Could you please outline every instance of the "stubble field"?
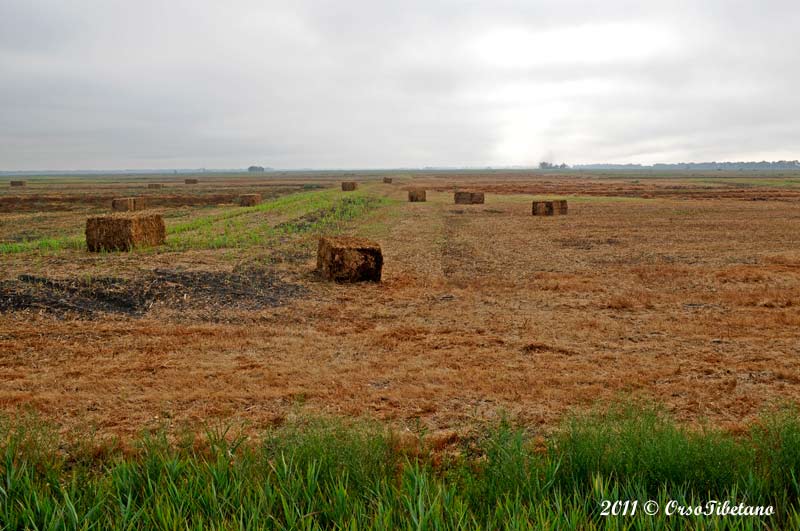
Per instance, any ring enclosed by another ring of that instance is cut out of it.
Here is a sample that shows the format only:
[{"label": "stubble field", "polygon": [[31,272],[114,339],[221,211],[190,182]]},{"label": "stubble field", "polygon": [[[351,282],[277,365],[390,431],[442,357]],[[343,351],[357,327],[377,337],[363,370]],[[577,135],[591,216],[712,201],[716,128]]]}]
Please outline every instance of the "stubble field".
[{"label": "stubble field", "polygon": [[[736,434],[768,406],[800,399],[800,192],[798,175],[743,178],[739,176],[642,176],[396,172],[393,184],[381,184],[379,174],[347,176],[360,182],[358,191],[344,194],[337,187],[342,175],[213,176],[190,189],[178,181],[161,190],[144,190],[144,182],[33,181],[23,190],[0,188],[0,406],[8,415],[31,409],[64,432],[133,439],[145,428],[190,429],[219,422],[239,425],[253,433],[303,415],[377,419],[398,430],[463,434],[505,416],[534,432],[548,434],[568,412],[628,396],[662,404],[687,426],[708,422]],[[82,227],[88,214],[107,211],[111,197],[150,193],[154,210],[166,215],[167,246],[128,253],[88,254],[82,246]],[[377,239],[386,260],[381,284],[341,285],[326,283],[314,274],[316,237],[336,232]],[[531,217],[532,199],[561,196],[569,201],[568,216]],[[485,205],[453,205],[453,189],[487,191]],[[261,191],[266,199],[258,207],[235,207],[235,196],[248,191]],[[417,186],[429,190],[426,203],[406,203],[406,191]]]}]

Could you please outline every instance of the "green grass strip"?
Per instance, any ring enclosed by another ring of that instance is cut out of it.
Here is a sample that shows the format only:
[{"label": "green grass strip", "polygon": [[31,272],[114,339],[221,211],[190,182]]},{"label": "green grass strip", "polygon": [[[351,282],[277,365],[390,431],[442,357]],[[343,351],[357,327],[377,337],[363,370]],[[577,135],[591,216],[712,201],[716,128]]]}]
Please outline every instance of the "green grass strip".
[{"label": "green grass strip", "polygon": [[[218,428],[207,430],[207,446],[194,444],[192,436],[173,444],[163,435],[146,435],[133,455],[110,448],[100,451],[86,441],[64,441],[36,419],[6,418],[0,427],[0,525],[4,529],[727,529],[796,529],[800,523],[797,474],[800,467],[800,421],[794,408],[764,415],[743,437],[712,429],[692,430],[681,427],[659,409],[622,404],[601,412],[570,419],[558,432],[544,441],[503,421],[466,441],[443,456],[402,444],[379,425],[307,419],[268,431],[257,444]],[[670,502],[687,507],[703,506],[709,500],[773,508],[773,516],[668,516],[663,512]],[[638,501],[638,512],[627,516],[602,515],[604,501]],[[655,516],[647,515],[642,505],[651,499],[661,509]]]}]

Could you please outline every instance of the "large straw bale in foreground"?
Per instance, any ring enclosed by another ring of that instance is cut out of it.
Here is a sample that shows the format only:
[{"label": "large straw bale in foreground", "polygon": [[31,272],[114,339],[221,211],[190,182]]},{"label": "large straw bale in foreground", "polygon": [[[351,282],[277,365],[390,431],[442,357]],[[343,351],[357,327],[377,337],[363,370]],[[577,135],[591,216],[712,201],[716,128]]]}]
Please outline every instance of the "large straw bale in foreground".
[{"label": "large straw bale in foreground", "polygon": [[254,193],[252,194],[244,194],[239,197],[239,204],[246,207],[255,206],[261,203],[262,199],[262,194]]},{"label": "large straw bale in foreground", "polygon": [[455,204],[484,204],[484,192],[454,192],[454,200]]},{"label": "large straw bale in foreground", "polygon": [[426,202],[426,190],[408,190],[408,202]]},{"label": "large straw bale in foreground", "polygon": [[112,215],[93,217],[87,219],[85,232],[87,245],[89,252],[112,251],[128,251],[138,246],[154,246],[161,245],[165,242],[166,234],[165,224],[161,215],[149,213],[126,214],[117,213]]},{"label": "large straw bale in foreground", "polygon": [[363,238],[343,237],[322,237],[319,241],[317,260],[317,270],[327,279],[339,282],[380,281],[383,262],[382,252],[379,244]]}]

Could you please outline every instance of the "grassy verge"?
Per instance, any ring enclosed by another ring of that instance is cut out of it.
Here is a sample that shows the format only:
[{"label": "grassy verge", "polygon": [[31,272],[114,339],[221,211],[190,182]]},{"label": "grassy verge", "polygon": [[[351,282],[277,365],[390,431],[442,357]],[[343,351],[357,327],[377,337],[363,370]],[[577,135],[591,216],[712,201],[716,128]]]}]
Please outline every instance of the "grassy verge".
[{"label": "grassy verge", "polygon": [[[217,215],[200,218],[168,228],[168,247],[173,250],[231,248],[243,248],[270,243],[278,239],[309,233],[336,233],[341,231],[346,223],[362,216],[372,210],[388,203],[387,199],[374,197],[360,191],[344,194],[334,190],[306,192],[284,197],[256,206],[227,211]],[[281,223],[274,222],[277,216],[289,220]]]},{"label": "grassy verge", "polygon": [[[359,190],[345,195],[335,190],[323,190],[298,193],[280,197],[253,207],[232,207],[215,214],[198,216],[188,221],[167,220],[167,244],[165,249],[174,250],[230,248],[244,248],[256,245],[263,245],[276,238],[311,232],[339,232],[344,224],[388,203],[388,199],[373,197]],[[0,243],[0,254],[14,254],[28,252],[52,253],[67,250],[86,250],[85,237],[81,234],[67,236],[37,239],[22,242]],[[287,218],[294,221],[276,225],[275,217]],[[157,252],[157,249],[148,249],[147,252]]]},{"label": "grassy verge", "polygon": [[[745,436],[737,437],[714,430],[690,431],[680,427],[658,410],[619,405],[601,413],[574,418],[548,440],[534,439],[503,422],[445,455],[401,444],[399,439],[375,425],[310,422],[272,430],[257,445],[218,431],[209,433],[205,445],[191,440],[169,444],[163,436],[144,437],[136,453],[97,452],[79,444],[66,445],[37,424],[7,421],[2,427],[0,475],[0,523],[4,529],[346,529],[646,529],[705,528],[722,529],[797,528],[799,523],[797,470],[800,463],[800,422],[795,409],[765,415]],[[773,517],[665,516],[663,510],[670,500],[693,506],[712,500],[774,506]],[[601,516],[603,500],[637,500],[640,508],[634,516]],[[641,504],[652,499],[663,509],[657,516],[646,516]]]}]

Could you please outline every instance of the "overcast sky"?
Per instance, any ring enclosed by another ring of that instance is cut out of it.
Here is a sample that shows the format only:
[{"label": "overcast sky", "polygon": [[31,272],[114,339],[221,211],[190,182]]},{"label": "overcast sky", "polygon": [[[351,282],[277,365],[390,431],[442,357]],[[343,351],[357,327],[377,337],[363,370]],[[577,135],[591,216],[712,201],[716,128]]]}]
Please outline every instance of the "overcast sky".
[{"label": "overcast sky", "polygon": [[118,0],[0,0],[0,170],[151,168],[231,168],[257,164],[286,168],[524,165],[546,160],[571,163],[800,159],[800,4],[797,0],[589,1],[553,0],[420,1]]}]

